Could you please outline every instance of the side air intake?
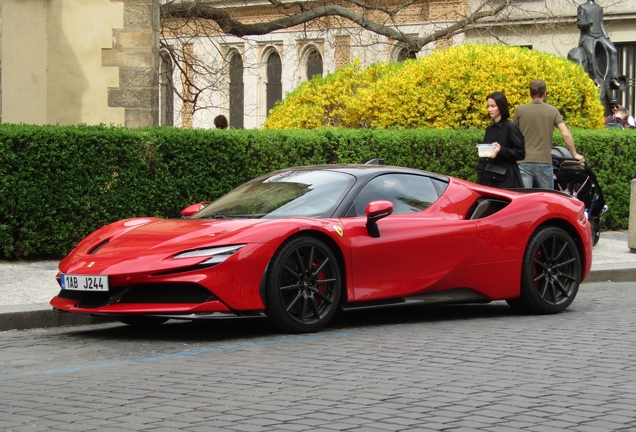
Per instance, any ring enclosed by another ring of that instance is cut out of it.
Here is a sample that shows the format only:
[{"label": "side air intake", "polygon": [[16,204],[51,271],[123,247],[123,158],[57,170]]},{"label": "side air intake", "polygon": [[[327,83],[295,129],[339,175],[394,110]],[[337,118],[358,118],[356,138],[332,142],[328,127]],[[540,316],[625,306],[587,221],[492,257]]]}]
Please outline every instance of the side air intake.
[{"label": "side air intake", "polygon": [[485,218],[494,214],[506,207],[510,203],[504,200],[491,198],[483,198],[475,202],[468,214],[467,219],[473,220]]}]

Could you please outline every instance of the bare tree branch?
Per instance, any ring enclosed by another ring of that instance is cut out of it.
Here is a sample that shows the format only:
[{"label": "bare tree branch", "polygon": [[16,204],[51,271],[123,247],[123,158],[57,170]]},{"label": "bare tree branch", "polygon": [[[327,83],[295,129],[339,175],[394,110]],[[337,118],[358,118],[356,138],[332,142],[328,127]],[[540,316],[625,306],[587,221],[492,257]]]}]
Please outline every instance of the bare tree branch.
[{"label": "bare tree branch", "polygon": [[[505,22],[509,19],[506,14],[523,7],[523,3],[510,4],[512,0],[472,0],[468,3],[433,3],[427,0],[263,0],[247,3],[230,0],[167,0],[161,7],[161,31],[162,45],[172,58],[173,66],[182,78],[168,81],[183,105],[176,115],[190,116],[199,110],[226,109],[223,100],[229,100],[229,65],[228,48],[237,43],[235,37],[243,38],[248,45],[249,36],[260,36],[287,29],[309,35],[336,30],[348,33],[359,47],[370,47],[379,43],[400,44],[413,53],[419,52],[427,45],[437,40],[450,38],[474,28],[481,22]],[[185,55],[184,47],[194,43],[197,47],[195,55]],[[423,33],[407,29],[414,25],[427,30]],[[386,41],[368,37],[368,33],[384,36]],[[256,70],[260,66],[244,64],[245,69]],[[226,37],[230,43],[223,43]]]},{"label": "bare tree branch", "polygon": [[[354,9],[381,12],[389,17],[394,16],[399,10],[412,4],[412,0],[392,10],[384,7],[372,7],[368,4],[357,0],[352,0],[353,7],[349,8],[335,4],[308,8],[306,3],[302,5],[298,3],[293,4],[298,12],[269,21],[247,24],[235,19],[228,13],[228,9],[216,7],[200,1],[173,3],[167,3],[161,8],[164,19],[170,18],[189,19],[197,18],[214,21],[225,34],[233,35],[239,37],[264,35],[282,29],[286,29],[308,23],[322,18],[334,16],[344,18],[354,23],[361,28],[406,44],[411,51],[418,52],[427,44],[435,40],[453,35],[458,31],[466,28],[481,19],[495,16],[508,6],[510,0],[498,0],[482,3],[476,11],[468,16],[455,22],[449,26],[432,33],[424,37],[416,37],[406,35],[392,25],[387,25],[370,19],[371,14],[360,13]],[[275,6],[282,6],[281,2],[274,0],[269,1]],[[285,5],[286,9],[290,9],[291,5]]]},{"label": "bare tree branch", "polygon": [[405,41],[403,41],[409,45],[409,48],[417,52],[424,46],[431,42],[441,38],[449,37],[455,34],[459,31],[465,31],[472,25],[482,19],[496,16],[510,5],[510,0],[501,0],[496,3],[494,7],[486,10],[482,10],[486,3],[482,3],[478,9],[466,18],[462,19],[447,27],[420,38],[415,38],[415,46]]}]

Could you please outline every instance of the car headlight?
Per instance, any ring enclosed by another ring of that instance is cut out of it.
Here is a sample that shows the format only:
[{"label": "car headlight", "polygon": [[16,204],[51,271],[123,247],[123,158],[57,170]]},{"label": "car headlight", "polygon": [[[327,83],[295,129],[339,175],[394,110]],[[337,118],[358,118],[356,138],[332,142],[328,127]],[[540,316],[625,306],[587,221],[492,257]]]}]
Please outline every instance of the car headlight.
[{"label": "car headlight", "polygon": [[216,247],[193,250],[177,254],[172,258],[177,259],[199,257],[209,257],[208,259],[198,264],[204,264],[208,265],[221,263],[243,247],[246,245],[241,244],[240,245],[236,245]]}]

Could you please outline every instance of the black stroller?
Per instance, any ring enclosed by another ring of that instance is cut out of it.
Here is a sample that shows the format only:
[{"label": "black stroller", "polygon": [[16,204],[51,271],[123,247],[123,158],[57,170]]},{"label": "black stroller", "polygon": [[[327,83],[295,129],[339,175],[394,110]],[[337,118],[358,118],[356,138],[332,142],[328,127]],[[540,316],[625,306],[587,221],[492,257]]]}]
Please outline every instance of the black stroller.
[{"label": "black stroller", "polygon": [[554,176],[554,189],[567,193],[584,202],[588,219],[591,223],[593,236],[593,244],[596,245],[600,237],[600,217],[609,209],[606,204],[595,174],[587,163],[579,164],[572,156],[568,149],[564,147],[552,147],[552,161]]}]

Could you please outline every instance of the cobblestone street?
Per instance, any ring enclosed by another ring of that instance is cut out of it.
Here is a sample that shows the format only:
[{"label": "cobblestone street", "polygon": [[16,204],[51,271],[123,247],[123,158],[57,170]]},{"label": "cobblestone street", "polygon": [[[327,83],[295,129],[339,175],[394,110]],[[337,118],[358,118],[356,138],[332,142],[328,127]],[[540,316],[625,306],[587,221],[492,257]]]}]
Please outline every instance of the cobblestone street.
[{"label": "cobblestone street", "polygon": [[117,324],[0,332],[1,371],[0,428],[11,431],[36,430],[164,431],[173,430],[202,431],[318,430],[391,431],[415,430],[480,431],[636,431],[636,310],[636,283],[591,283],[582,285],[577,299],[565,313],[549,316],[518,316],[503,301],[487,305],[398,308],[344,314],[321,333],[299,336],[275,334],[262,319],[198,323],[171,323],[144,331]]}]

